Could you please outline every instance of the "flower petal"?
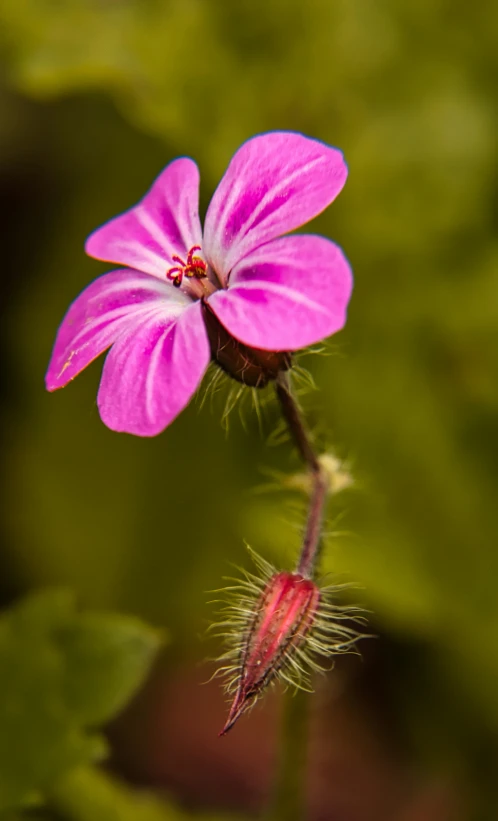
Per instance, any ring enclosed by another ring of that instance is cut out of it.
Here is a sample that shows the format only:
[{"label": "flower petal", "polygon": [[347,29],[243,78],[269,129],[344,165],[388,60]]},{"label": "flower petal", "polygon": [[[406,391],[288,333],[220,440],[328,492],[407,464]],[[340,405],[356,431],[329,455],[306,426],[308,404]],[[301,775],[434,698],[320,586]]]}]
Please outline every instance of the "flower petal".
[{"label": "flower petal", "polygon": [[190,299],[177,289],[150,276],[134,270],[118,270],[103,275],[88,286],[71,305],[59,329],[46,376],[46,387],[50,391],[63,387],[116,340],[120,333],[133,326],[138,318],[148,314],[152,311],[160,313],[164,321],[171,321],[192,303]]},{"label": "flower petal", "polygon": [[260,245],[303,225],[318,214],[332,202],[344,186],[347,175],[347,169],[341,152],[322,143],[293,132],[274,132],[251,138],[235,153],[211,201],[206,215],[204,235],[204,251],[208,260],[224,284],[231,269],[249,252]]},{"label": "flower petal", "polygon": [[260,247],[244,258],[232,272],[228,290],[218,291],[209,298],[209,304],[221,322],[234,337],[249,346],[269,350],[297,350],[327,337],[342,328],[346,320],[346,310],[352,287],[351,269],[340,248],[328,239],[312,235],[297,235],[278,239]]},{"label": "flower petal", "polygon": [[210,349],[201,314],[201,302],[192,303],[172,324],[165,324],[157,314],[147,318],[132,334],[122,335],[113,346],[105,361],[98,397],[98,404],[102,420],[112,430],[144,436],[153,436],[161,432],[187,404],[201,381],[210,359]]},{"label": "flower petal", "polygon": [[184,259],[189,248],[201,244],[202,234],[198,211],[199,187],[199,171],[194,161],[188,158],[180,158],[170,163],[159,176],[143,199],[134,207],[103,225],[89,236],[85,248],[87,254],[98,259],[126,265],[164,279],[167,268],[173,266],[172,255],[178,255]]}]

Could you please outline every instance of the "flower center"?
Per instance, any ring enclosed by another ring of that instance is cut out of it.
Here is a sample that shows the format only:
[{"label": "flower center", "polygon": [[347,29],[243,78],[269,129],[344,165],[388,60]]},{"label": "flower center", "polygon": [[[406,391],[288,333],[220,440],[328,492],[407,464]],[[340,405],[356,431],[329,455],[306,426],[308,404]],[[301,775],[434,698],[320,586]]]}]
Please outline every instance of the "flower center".
[{"label": "flower center", "polygon": [[180,287],[183,279],[183,277],[199,279],[203,279],[207,277],[207,265],[202,258],[194,255],[196,251],[201,251],[201,246],[193,246],[189,251],[185,263],[179,256],[173,255],[172,259],[177,265],[168,269],[166,275],[167,279],[171,280],[175,287]]}]

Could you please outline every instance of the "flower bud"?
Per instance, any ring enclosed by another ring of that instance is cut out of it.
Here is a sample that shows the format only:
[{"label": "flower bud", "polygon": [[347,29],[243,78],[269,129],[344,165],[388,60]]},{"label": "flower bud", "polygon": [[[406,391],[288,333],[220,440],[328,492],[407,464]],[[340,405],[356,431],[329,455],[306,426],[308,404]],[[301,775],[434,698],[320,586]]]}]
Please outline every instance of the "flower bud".
[{"label": "flower bud", "polygon": [[277,572],[266,562],[251,551],[252,556],[264,578],[249,573],[226,591],[228,602],[223,611],[224,619],[219,625],[229,648],[221,658],[228,663],[216,672],[228,678],[227,691],[233,696],[227,722],[219,735],[226,734],[241,715],[251,707],[266,687],[278,679],[297,688],[311,690],[309,676],[311,671],[324,671],[324,667],[317,662],[316,656],[330,657],[335,654],[351,651],[358,636],[358,631],[344,621],[362,622],[360,607],[336,605],[332,599],[338,588],[333,586],[321,589],[314,581],[298,573]]},{"label": "flower bud", "polygon": [[212,358],[228,375],[247,386],[260,388],[266,386],[271,379],[275,379],[280,371],[288,370],[291,365],[291,353],[284,351],[271,351],[250,347],[235,339],[220,322],[209,306],[209,302],[203,301],[203,317],[210,344]]},{"label": "flower bud", "polygon": [[314,620],[320,599],[320,592],[314,582],[299,575],[286,572],[281,572],[273,576],[267,584],[257,603],[244,646],[240,679],[227,721],[222,731],[223,735],[231,728],[237,719],[251,704],[276,674],[293,649],[302,643]]}]

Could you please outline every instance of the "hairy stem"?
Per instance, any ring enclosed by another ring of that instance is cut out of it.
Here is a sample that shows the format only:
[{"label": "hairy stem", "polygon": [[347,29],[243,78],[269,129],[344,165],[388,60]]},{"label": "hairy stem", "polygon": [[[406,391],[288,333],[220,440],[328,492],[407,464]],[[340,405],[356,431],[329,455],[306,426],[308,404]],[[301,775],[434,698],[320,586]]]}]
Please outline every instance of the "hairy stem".
[{"label": "hairy stem", "polygon": [[280,372],[276,380],[276,390],[283,414],[296,446],[310,473],[312,488],[308,513],[302,547],[297,566],[297,572],[308,578],[313,577],[320,545],[323,519],[328,487],[328,479],[315,452],[310,436],[302,418],[298,404],[291,390],[288,372]]},{"label": "hairy stem", "polygon": [[[277,821],[301,821],[304,817],[305,793],[306,752],[308,733],[308,693],[299,690],[294,694],[285,693],[283,720],[281,735],[280,770],[273,809],[271,818]],[[276,380],[276,391],[284,417],[297,449],[307,468],[311,479],[311,491],[308,513],[301,550],[296,571],[308,579],[313,577],[319,551],[328,485],[328,480],[313,446],[311,438],[302,417],[299,406],[292,392],[288,372],[280,371]]]},{"label": "hairy stem", "polygon": [[320,465],[312,445],[311,439],[304,423],[301,417],[301,413],[297,402],[292,393],[288,372],[280,371],[276,380],[276,390],[283,414],[293,438],[296,446],[303,460],[311,471],[315,473],[320,473]]},{"label": "hairy stem", "polygon": [[314,574],[320,546],[325,505],[327,496],[328,486],[328,480],[321,469],[312,476],[313,485],[308,514],[302,546],[297,568],[297,572],[307,578],[312,578]]}]

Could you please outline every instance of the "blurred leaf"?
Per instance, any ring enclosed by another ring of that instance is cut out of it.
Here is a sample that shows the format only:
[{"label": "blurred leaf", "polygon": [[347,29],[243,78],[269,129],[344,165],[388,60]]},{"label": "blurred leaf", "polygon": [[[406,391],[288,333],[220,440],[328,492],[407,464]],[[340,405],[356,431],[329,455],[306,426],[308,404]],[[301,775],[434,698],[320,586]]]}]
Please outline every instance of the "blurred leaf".
[{"label": "blurred leaf", "polygon": [[88,767],[81,767],[71,772],[57,786],[50,801],[63,816],[66,821],[185,821],[196,818],[200,821],[235,821],[234,816],[206,814],[193,815],[177,808],[145,791],[133,790],[103,773]]},{"label": "blurred leaf", "polygon": [[73,624],[63,627],[58,635],[58,643],[65,657],[68,671],[65,681],[65,697],[68,708],[85,724],[99,724],[108,720],[122,708],[141,684],[158,647],[160,636],[145,626],[142,622],[122,615],[110,614],[84,613]]},{"label": "blurred leaf", "polygon": [[74,766],[102,757],[105,750],[103,740],[88,727],[108,719],[126,703],[145,677],[159,645],[159,635],[145,625],[126,617],[100,614],[80,615],[76,612],[73,596],[66,591],[46,591],[32,595],[3,615],[0,621],[0,811],[29,801],[35,792],[46,790],[62,775]]},{"label": "blurred leaf", "polygon": [[[309,0],[305,7],[299,0],[242,0],[236,4],[214,0],[68,0],[62,5],[51,0],[4,0],[0,6],[0,29],[13,81],[25,91],[38,96],[51,96],[77,89],[95,88],[109,90],[125,115],[147,131],[181,143],[181,151],[191,151],[194,146],[203,157],[225,164],[221,146],[235,147],[255,131],[286,126],[321,132],[322,139],[336,140],[342,119],[363,120],[357,135],[365,159],[374,151],[382,159],[378,170],[381,199],[387,178],[388,188],[407,156],[414,157],[414,174],[436,159],[440,162],[437,178],[432,177],[432,189],[443,188],[436,200],[442,222],[454,213],[443,187],[450,185],[463,197],[471,171],[461,163],[471,142],[484,158],[492,149],[489,115],[477,99],[469,99],[460,75],[462,59],[458,22],[463,16],[460,9],[449,14],[443,6],[423,10],[441,37],[424,39],[424,64],[419,83],[412,82],[411,48],[418,58],[417,37],[404,38],[412,23],[410,11],[393,1],[374,5],[368,0],[331,3],[327,0]],[[389,214],[402,241],[416,229],[423,220],[407,221],[415,205],[407,189]],[[493,3],[483,2],[480,16],[472,22],[479,33],[479,43],[490,46],[494,20]],[[373,232],[386,225],[386,213],[381,209],[371,216]],[[430,85],[425,77],[439,69],[444,58],[445,70],[438,82]],[[208,124],[209,139],[199,139],[199,122]],[[442,107],[443,115],[434,128],[433,107]],[[460,175],[447,176],[446,167],[458,163]],[[385,169],[382,157],[384,146],[391,146]],[[330,70],[331,54],[340,71]],[[407,53],[399,71],[401,50]],[[428,203],[430,216],[439,215]],[[393,65],[399,73],[392,79]]]},{"label": "blurred leaf", "polygon": [[67,821],[180,821],[184,816],[149,793],[134,791],[122,784],[118,783],[105,774],[94,769],[81,767],[70,772],[57,786],[49,800]]}]

